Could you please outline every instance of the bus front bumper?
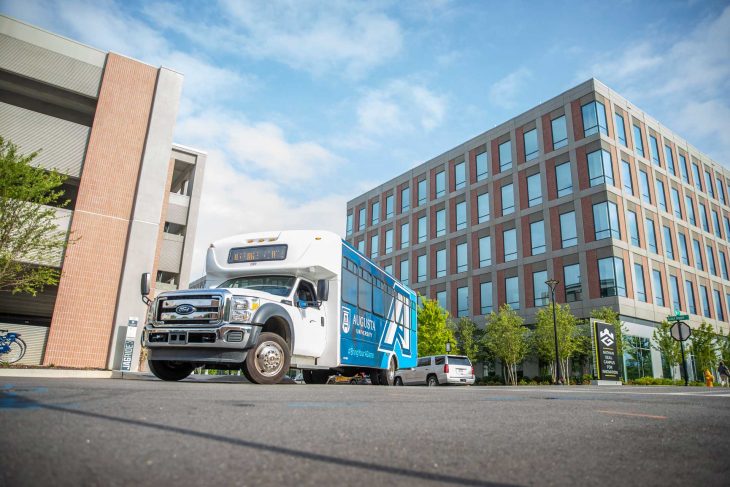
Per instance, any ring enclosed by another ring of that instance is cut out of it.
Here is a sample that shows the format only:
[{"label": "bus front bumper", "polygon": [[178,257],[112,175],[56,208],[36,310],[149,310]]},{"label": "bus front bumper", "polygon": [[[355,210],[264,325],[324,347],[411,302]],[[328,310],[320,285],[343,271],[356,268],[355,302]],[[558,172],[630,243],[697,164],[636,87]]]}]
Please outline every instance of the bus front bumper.
[{"label": "bus front bumper", "polygon": [[146,325],[142,335],[142,345],[148,349],[148,359],[155,360],[185,361],[203,363],[242,363],[245,359],[248,350],[254,346],[261,330],[261,326],[255,325],[240,325],[224,324],[216,328],[204,327],[197,328],[191,327],[155,327],[151,325]]}]

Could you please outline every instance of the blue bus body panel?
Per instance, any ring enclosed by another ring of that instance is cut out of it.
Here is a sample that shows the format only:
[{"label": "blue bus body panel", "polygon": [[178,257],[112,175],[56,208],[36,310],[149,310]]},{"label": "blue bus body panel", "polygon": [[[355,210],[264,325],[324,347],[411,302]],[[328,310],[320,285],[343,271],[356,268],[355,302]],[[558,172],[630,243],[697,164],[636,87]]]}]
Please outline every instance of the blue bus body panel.
[{"label": "blue bus body panel", "polygon": [[416,309],[417,297],[414,291],[396,280],[375,265],[343,240],[343,257],[347,258],[376,278],[383,280],[386,286],[412,303],[411,307],[396,299],[392,300],[390,309],[385,310],[385,317],[363,310],[341,299],[340,334],[340,364],[344,366],[358,366],[384,369],[388,367],[389,357],[394,354],[399,368],[415,367],[417,359],[417,326]]}]

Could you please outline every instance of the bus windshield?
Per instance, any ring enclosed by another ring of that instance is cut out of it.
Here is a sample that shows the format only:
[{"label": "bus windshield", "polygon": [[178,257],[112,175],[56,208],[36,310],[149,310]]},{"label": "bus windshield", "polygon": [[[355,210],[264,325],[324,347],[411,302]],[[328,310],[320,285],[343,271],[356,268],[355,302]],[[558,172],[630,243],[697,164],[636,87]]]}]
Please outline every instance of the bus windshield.
[{"label": "bus windshield", "polygon": [[290,294],[295,282],[295,277],[287,276],[249,276],[247,277],[239,277],[228,280],[217,287],[222,288],[244,288],[262,291],[279,296],[287,296]]}]

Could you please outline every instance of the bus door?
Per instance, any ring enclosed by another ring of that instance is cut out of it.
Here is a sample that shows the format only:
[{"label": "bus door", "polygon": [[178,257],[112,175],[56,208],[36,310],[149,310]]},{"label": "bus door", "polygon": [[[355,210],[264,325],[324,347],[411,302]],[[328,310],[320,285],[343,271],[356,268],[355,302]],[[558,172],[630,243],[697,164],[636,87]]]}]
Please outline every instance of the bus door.
[{"label": "bus door", "polygon": [[296,354],[315,357],[321,356],[324,350],[326,342],[326,315],[324,302],[319,306],[314,286],[311,282],[301,279],[295,294],[295,304],[299,313],[298,320],[294,323],[295,343]]}]

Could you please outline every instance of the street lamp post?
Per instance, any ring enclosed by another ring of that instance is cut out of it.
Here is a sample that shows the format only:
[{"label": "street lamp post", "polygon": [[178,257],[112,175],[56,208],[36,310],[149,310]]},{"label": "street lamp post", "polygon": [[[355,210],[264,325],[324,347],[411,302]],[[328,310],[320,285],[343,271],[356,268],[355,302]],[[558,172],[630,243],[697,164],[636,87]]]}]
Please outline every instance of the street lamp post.
[{"label": "street lamp post", "polygon": [[549,286],[551,293],[552,308],[554,331],[554,341],[555,347],[556,365],[557,369],[556,370],[557,384],[563,384],[563,381],[561,369],[561,364],[559,354],[558,342],[557,327],[556,313],[555,306],[555,289],[559,282],[558,280],[553,279],[549,279],[544,283]]}]

